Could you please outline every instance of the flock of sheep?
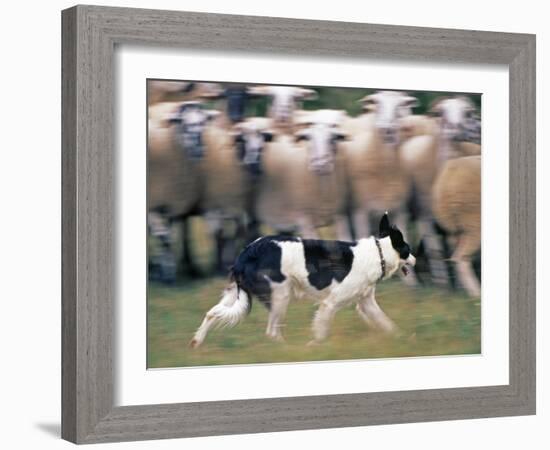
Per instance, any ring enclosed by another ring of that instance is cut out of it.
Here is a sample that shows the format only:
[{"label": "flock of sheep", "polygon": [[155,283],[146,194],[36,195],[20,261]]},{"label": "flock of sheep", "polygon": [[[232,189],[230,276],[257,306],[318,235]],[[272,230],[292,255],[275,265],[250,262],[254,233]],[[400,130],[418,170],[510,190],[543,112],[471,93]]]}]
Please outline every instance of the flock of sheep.
[{"label": "flock of sheep", "polygon": [[[343,110],[324,109],[313,111],[302,110],[302,103],[317,97],[316,91],[299,87],[228,85],[150,80],[148,84],[148,227],[150,235],[159,241],[162,250],[155,261],[150,261],[150,273],[164,281],[173,281],[178,263],[192,267],[188,218],[199,214],[206,219],[210,233],[216,241],[218,269],[223,270],[231,264],[240,244],[258,237],[260,224],[278,233],[294,233],[307,238],[317,237],[319,228],[332,225],[338,240],[351,240],[371,235],[370,219],[388,211],[401,230],[414,230],[414,238],[407,237],[415,249],[422,242],[432,281],[443,286],[449,283],[449,272],[436,224],[445,231],[452,248],[452,262],[460,285],[472,296],[480,296],[480,284],[472,265],[472,258],[480,250],[481,234],[480,202],[481,178],[480,120],[474,104],[465,96],[443,96],[431,104],[427,116],[411,113],[418,101],[414,96],[399,91],[379,91],[358,100],[364,112],[352,118]],[[267,117],[245,117],[247,100],[259,95],[270,99]],[[180,262],[174,254],[172,226],[181,223],[183,248]],[[208,109],[204,103],[220,102],[216,109]],[[414,274],[403,281],[414,284],[418,281]],[[410,213],[411,198],[414,202],[414,224]]]}]

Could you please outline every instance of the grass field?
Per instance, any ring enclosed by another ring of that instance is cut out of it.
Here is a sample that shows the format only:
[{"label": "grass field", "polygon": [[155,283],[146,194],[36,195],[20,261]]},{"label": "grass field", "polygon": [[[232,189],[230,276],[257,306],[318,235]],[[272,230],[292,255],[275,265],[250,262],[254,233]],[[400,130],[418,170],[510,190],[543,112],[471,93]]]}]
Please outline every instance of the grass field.
[{"label": "grass field", "polygon": [[157,368],[215,365],[334,360],[441,355],[476,354],[481,353],[481,316],[480,299],[470,299],[462,293],[424,287],[413,289],[406,287],[398,279],[378,284],[377,300],[386,313],[398,325],[400,332],[396,337],[389,337],[367,327],[351,305],[337,314],[332,327],[330,338],[321,346],[307,347],[306,343],[311,339],[310,327],[316,305],[306,301],[292,303],[289,308],[285,327],[283,331],[286,340],[283,344],[270,341],[264,334],[267,321],[267,309],[254,300],[251,313],[243,322],[232,329],[212,330],[202,347],[196,350],[189,349],[188,344],[208,309],[216,303],[227,281],[223,278],[210,278],[185,282],[171,288],[149,283],[148,294],[148,368]]}]

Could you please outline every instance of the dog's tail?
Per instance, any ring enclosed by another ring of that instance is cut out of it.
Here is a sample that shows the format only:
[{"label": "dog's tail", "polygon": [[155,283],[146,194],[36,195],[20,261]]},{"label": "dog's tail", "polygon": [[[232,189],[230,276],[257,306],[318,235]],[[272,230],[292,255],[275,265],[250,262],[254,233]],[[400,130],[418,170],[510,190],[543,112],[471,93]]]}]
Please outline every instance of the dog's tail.
[{"label": "dog's tail", "polygon": [[209,330],[213,327],[220,326],[231,327],[236,325],[250,312],[252,304],[252,298],[250,294],[250,290],[255,282],[257,262],[261,255],[268,240],[265,238],[260,238],[248,245],[247,245],[239,255],[230,271],[230,283],[223,293],[220,302],[211,308],[207,313],[201,325],[196,332],[190,343],[191,348],[196,348],[202,344]]},{"label": "dog's tail", "polygon": [[191,348],[195,348],[201,345],[210,329],[215,326],[232,327],[239,323],[247,314],[250,310],[251,304],[251,297],[245,289],[240,288],[236,281],[232,281],[229,286],[225,289],[219,302],[208,311],[202,323],[196,332],[190,343]]}]

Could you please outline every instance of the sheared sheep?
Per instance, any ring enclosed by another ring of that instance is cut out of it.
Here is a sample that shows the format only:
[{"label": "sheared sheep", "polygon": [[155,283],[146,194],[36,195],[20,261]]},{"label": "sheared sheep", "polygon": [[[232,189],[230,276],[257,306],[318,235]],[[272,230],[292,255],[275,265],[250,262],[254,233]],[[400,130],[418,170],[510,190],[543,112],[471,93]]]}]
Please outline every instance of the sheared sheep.
[{"label": "sheared sheep", "polygon": [[418,236],[423,242],[433,281],[437,284],[448,284],[447,268],[443,258],[443,252],[439,237],[436,235],[431,208],[432,202],[432,189],[435,178],[442,165],[449,159],[474,154],[480,155],[481,149],[479,143],[473,141],[480,141],[479,128],[475,124],[477,120],[475,106],[468,98],[460,96],[435,99],[429,110],[431,117],[410,115],[400,120],[400,132],[404,140],[400,147],[401,163],[410,179],[412,192],[414,193],[416,207]]},{"label": "sheared sheep", "polygon": [[[369,221],[373,214],[379,214],[390,210],[394,212],[396,225],[406,234],[407,228],[406,208],[409,192],[409,182],[407,174],[401,163],[399,152],[400,140],[400,120],[410,115],[413,107],[417,106],[419,100],[402,92],[394,91],[380,91],[366,96],[360,100],[366,112],[356,124],[348,124],[344,129],[356,131],[351,135],[351,141],[346,146],[346,170],[350,189],[351,209],[351,218],[356,239],[371,235]],[[416,284],[416,275],[411,270],[411,276],[403,279],[410,284]],[[364,128],[356,127],[357,123],[363,123]]]},{"label": "sheared sheep", "polygon": [[256,178],[251,215],[259,221],[268,225],[279,232],[296,232],[305,237],[316,237],[318,227],[336,222],[338,230],[345,229],[344,222],[345,183],[343,157],[340,153],[339,141],[343,138],[338,126],[346,117],[344,111],[326,110],[311,112],[302,112],[299,117],[295,134],[281,133],[274,131],[273,120],[263,118],[251,118],[244,121],[242,136],[244,160],[249,162],[249,168],[260,174]]},{"label": "sheared sheep", "polygon": [[370,214],[391,210],[396,212],[396,222],[401,229],[405,230],[404,212],[408,191],[408,182],[399,157],[399,119],[410,114],[412,109],[417,103],[416,99],[401,92],[391,91],[381,91],[365,97],[361,100],[369,112],[362,117],[364,129],[355,129],[355,133],[351,135],[351,141],[346,145],[347,149],[346,163],[351,193],[353,223],[356,238],[370,236],[369,219]]},{"label": "sheared sheep", "polygon": [[[197,210],[201,197],[203,188],[201,174],[204,149],[202,134],[207,123],[217,115],[217,111],[205,111],[198,102],[185,102],[181,103],[167,102],[149,106],[148,129],[148,163],[147,167],[148,185],[148,212],[150,232],[162,241],[162,253],[159,262],[162,280],[168,282],[174,281],[176,264],[172,246],[170,226],[173,221],[182,220],[182,231],[184,247],[183,262],[192,268],[187,239],[188,230],[186,224],[187,218]],[[164,228],[160,225],[164,222]]]},{"label": "sheared sheep", "polygon": [[455,265],[458,279],[470,296],[480,297],[480,283],[472,267],[472,258],[481,247],[481,156],[471,156],[449,160],[444,164],[433,185],[433,213],[438,223],[449,233],[457,238],[457,242],[451,260]]}]

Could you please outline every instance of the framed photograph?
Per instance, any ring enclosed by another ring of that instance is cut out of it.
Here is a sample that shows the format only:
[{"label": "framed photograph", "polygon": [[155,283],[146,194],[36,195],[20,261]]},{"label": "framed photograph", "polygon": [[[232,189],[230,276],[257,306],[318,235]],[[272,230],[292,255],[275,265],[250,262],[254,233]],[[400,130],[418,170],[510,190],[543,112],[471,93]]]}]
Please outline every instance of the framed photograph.
[{"label": "framed photograph", "polygon": [[87,6],[76,6],[62,12],[63,160],[62,437],[77,444],[535,414],[535,39],[534,35]]}]

